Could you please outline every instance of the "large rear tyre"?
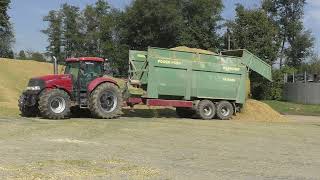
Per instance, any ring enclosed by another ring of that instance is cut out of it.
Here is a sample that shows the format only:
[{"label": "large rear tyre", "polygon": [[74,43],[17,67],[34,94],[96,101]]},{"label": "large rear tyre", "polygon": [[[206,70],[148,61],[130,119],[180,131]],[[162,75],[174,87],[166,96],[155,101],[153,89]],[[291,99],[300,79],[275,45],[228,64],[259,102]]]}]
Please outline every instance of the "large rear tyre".
[{"label": "large rear tyre", "polygon": [[216,114],[216,107],[214,103],[212,101],[208,100],[203,100],[199,102],[197,109],[197,114],[201,119],[206,120],[210,120],[214,118]]},{"label": "large rear tyre", "polygon": [[193,109],[189,108],[181,108],[177,107],[176,109],[176,113],[179,118],[192,118],[196,113]]},{"label": "large rear tyre", "polygon": [[71,103],[69,95],[64,91],[59,89],[55,89],[51,90],[48,90],[44,91],[40,94],[39,103],[39,107],[41,115],[45,118],[52,119],[65,119],[70,117],[70,109]]},{"label": "large rear tyre", "polygon": [[217,117],[221,120],[230,120],[232,117],[234,113],[234,108],[232,104],[230,102],[226,101],[222,101],[218,103],[217,108]]},{"label": "large rear tyre", "polygon": [[37,117],[39,114],[39,109],[37,104],[33,106],[27,106],[25,103],[25,95],[21,95],[18,101],[18,106],[21,113],[20,115],[23,117]]},{"label": "large rear tyre", "polygon": [[91,95],[89,99],[89,105],[92,115],[98,118],[105,119],[109,119],[118,118],[121,114],[123,100],[122,98],[122,94],[118,87],[113,84],[109,83],[105,83],[100,85],[91,93]]}]

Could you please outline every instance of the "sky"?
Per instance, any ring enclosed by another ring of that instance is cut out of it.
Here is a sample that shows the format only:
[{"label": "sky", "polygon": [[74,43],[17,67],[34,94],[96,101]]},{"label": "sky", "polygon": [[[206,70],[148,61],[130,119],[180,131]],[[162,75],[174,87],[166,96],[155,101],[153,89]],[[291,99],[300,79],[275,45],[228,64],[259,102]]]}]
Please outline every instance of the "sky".
[{"label": "sky", "polygon": [[[47,15],[50,10],[55,10],[59,8],[61,4],[66,3],[78,6],[82,8],[87,4],[91,4],[95,2],[94,0],[12,0],[11,7],[9,11],[14,28],[16,37],[16,42],[14,48],[16,52],[23,50],[37,51],[44,52],[48,44],[46,36],[40,32],[42,30],[46,28],[46,24],[42,20],[45,15]],[[307,0],[307,5],[305,9],[305,14],[304,23],[306,28],[312,31],[315,38],[315,52],[320,54],[320,33],[317,31],[320,30],[320,0]],[[234,18],[235,12],[234,13],[235,4],[240,3],[249,8],[258,7],[261,0],[223,0],[225,6],[224,11],[222,15],[224,19],[230,19]],[[111,5],[116,8],[123,8],[131,3],[131,0],[108,0]]]}]

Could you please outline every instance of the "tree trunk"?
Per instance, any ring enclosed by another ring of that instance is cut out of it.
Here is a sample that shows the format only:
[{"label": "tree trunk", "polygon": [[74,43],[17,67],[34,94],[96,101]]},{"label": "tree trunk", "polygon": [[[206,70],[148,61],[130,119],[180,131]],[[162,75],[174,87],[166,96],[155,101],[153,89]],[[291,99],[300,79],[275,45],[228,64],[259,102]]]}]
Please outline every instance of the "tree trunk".
[{"label": "tree trunk", "polygon": [[280,59],[280,69],[282,69],[284,55],[285,41],[285,35],[283,38],[281,50],[280,54],[281,52]]}]

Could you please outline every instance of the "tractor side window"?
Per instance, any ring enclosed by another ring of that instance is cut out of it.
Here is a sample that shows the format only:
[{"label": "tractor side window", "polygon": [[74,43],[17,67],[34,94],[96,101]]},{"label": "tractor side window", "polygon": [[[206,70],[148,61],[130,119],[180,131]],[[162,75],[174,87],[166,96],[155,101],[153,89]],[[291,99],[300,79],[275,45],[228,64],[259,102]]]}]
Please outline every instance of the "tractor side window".
[{"label": "tractor side window", "polygon": [[65,70],[65,74],[71,74],[74,80],[77,80],[79,71],[79,63],[77,62],[73,62],[75,63],[68,63]]},{"label": "tractor side window", "polygon": [[102,72],[102,68],[101,63],[91,62],[85,62],[85,74],[86,74],[92,77],[92,78],[101,76]]}]

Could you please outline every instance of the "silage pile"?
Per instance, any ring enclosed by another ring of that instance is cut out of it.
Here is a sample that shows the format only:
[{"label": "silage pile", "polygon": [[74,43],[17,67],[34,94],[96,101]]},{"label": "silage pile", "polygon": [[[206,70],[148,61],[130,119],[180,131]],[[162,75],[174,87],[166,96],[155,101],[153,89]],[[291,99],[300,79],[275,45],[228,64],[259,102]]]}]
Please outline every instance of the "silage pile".
[{"label": "silage pile", "polygon": [[286,118],[266,104],[265,103],[249,99],[251,100],[247,100],[245,105],[242,110],[242,112],[237,114],[238,115],[233,118],[235,120],[248,121],[252,121],[271,122],[284,122],[288,121]]},{"label": "silage pile", "polygon": [[201,49],[191,48],[184,46],[178,46],[180,47],[171,48],[171,50],[181,51],[185,52],[198,53],[203,54],[213,55],[217,54],[211,51]]}]

